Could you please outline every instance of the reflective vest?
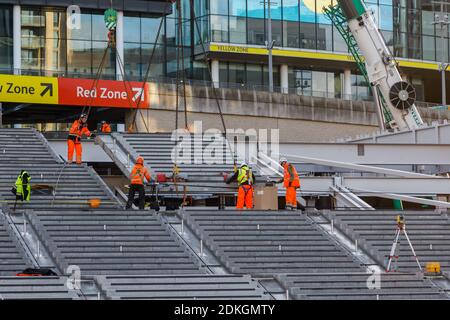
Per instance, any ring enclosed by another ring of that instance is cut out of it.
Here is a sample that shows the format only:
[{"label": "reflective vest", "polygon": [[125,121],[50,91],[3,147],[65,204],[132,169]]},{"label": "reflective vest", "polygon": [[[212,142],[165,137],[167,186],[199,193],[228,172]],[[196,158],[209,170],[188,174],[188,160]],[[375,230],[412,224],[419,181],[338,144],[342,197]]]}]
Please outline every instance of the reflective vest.
[{"label": "reflective vest", "polygon": [[237,181],[239,185],[246,184],[252,185],[253,183],[253,177],[251,169],[250,169],[246,166],[239,169]]},{"label": "reflective vest", "polygon": [[82,135],[90,136],[91,134],[86,125],[87,124],[82,124],[80,120],[75,120],[70,129],[68,139],[72,140],[78,143],[80,142]]},{"label": "reflective vest", "polygon": [[[15,184],[16,188],[16,195],[21,196],[22,196],[23,201],[30,201],[31,190],[31,186],[29,182],[30,182],[31,178],[26,171],[23,171],[18,177]],[[25,197],[24,187],[23,189],[24,184],[23,181],[24,179],[24,175],[28,175],[28,183],[24,185],[27,191],[27,195]]]},{"label": "reflective vest", "polygon": [[284,169],[284,185],[286,188],[291,187],[299,188],[300,186],[300,180],[297,172],[295,168],[292,164],[285,163],[283,167]]},{"label": "reflective vest", "polygon": [[131,182],[131,184],[139,185],[143,185],[144,183],[144,178],[146,178],[148,182],[150,179],[150,175],[148,171],[144,166],[138,164],[134,166],[130,176]]}]

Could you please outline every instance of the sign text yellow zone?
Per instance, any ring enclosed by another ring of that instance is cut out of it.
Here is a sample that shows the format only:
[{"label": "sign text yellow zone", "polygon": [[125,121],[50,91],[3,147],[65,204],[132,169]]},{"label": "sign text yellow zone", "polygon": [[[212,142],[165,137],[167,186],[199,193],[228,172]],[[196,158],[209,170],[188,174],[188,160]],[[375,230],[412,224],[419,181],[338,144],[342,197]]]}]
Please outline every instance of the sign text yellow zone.
[{"label": "sign text yellow zone", "polygon": [[4,75],[0,75],[0,102],[18,102],[25,103],[48,104],[58,104],[58,78],[43,77],[25,76]]}]

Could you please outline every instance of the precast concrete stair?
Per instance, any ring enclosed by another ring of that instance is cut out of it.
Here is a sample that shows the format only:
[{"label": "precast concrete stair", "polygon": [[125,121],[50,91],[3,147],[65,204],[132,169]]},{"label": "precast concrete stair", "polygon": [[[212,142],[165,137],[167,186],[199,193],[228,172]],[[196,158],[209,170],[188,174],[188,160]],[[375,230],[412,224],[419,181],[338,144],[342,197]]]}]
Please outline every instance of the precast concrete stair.
[{"label": "precast concrete stair", "polygon": [[[78,300],[79,298],[78,294],[73,290],[69,290],[66,285],[67,281],[67,277],[0,277],[0,299],[3,300]],[[36,312],[43,311],[38,309],[37,308]]]},{"label": "precast concrete stair", "polygon": [[101,276],[97,277],[102,289],[106,294],[107,298],[116,300],[141,299],[179,299],[226,300],[266,300],[271,298],[259,284],[249,276],[229,275],[172,275],[164,276]]},{"label": "precast concrete stair", "polygon": [[231,272],[237,274],[264,275],[271,275],[283,273],[295,273],[308,272],[312,273],[335,272],[359,272],[363,270],[358,262],[354,261],[352,257],[341,249],[303,215],[296,212],[281,211],[277,212],[263,211],[239,211],[229,210],[223,211],[195,210],[187,210],[184,214],[185,222]]},{"label": "precast concrete stair", "polygon": [[[406,230],[423,269],[427,262],[439,262],[443,271],[450,271],[450,222],[447,216],[431,210],[425,210],[423,211],[338,211],[326,212],[325,215],[328,219],[334,219],[334,225],[338,228],[353,240],[358,240],[359,246],[375,259],[382,266],[387,267],[388,257],[394,240],[396,228],[396,216],[400,214],[404,215],[406,224]],[[415,272],[419,270],[415,259],[404,235],[400,235],[400,256],[397,265],[397,270],[404,272],[410,271]]]},{"label": "precast concrete stair", "polygon": [[169,229],[163,224],[158,216],[148,211],[133,211],[107,210],[105,211],[39,211],[28,213],[28,217],[46,247],[53,257],[60,270],[66,270],[69,265],[75,265],[79,266],[83,275],[125,275],[190,274],[203,273],[200,263]]}]

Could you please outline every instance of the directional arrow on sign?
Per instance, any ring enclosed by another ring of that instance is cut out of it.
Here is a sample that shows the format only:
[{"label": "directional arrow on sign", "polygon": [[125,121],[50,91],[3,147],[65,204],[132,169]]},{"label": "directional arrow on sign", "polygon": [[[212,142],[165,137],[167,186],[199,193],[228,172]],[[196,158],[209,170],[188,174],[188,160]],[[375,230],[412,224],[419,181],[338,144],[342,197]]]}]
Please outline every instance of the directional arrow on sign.
[{"label": "directional arrow on sign", "polygon": [[53,84],[51,83],[42,83],[40,85],[45,88],[44,89],[41,93],[40,96],[43,97],[49,92],[49,96],[52,97],[53,95]]},{"label": "directional arrow on sign", "polygon": [[136,102],[139,98],[141,99],[140,102],[144,102],[145,101],[144,90],[141,88],[137,88],[133,87],[132,90],[135,94],[133,98],[132,99],[133,102]]}]

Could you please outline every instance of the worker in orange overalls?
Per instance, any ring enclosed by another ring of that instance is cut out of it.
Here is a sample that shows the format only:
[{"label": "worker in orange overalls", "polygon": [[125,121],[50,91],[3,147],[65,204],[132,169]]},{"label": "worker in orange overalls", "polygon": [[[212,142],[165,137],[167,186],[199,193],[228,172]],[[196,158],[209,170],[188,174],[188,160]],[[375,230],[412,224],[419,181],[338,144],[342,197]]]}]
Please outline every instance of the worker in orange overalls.
[{"label": "worker in orange overalls", "polygon": [[139,196],[138,201],[139,199],[139,209],[144,211],[145,203],[145,196],[144,179],[146,179],[149,183],[151,178],[149,171],[144,166],[144,158],[139,156],[136,161],[135,165],[132,170],[130,175],[131,183],[129,191],[128,200],[126,206],[126,210],[130,209],[134,201],[135,193],[138,192]]},{"label": "worker in orange overalls", "polygon": [[88,129],[87,124],[87,114],[82,113],[78,120],[75,120],[71,127],[69,131],[68,140],[68,157],[67,159],[69,164],[71,164],[73,160],[74,149],[76,152],[76,163],[81,165],[82,159],[82,152],[81,137],[84,135],[88,137],[94,136]]},{"label": "worker in orange overalls", "polygon": [[101,129],[100,129],[102,133],[111,133],[111,127],[106,121],[102,121],[101,124],[102,124]]},{"label": "worker in orange overalls", "polygon": [[284,177],[278,181],[279,183],[283,182],[286,189],[286,209],[297,210],[297,202],[296,189],[300,188],[300,180],[297,172],[294,166],[288,162],[286,158],[280,158],[280,164],[284,170]]},{"label": "worker in orange overalls", "polygon": [[253,186],[255,182],[255,178],[253,173],[245,161],[240,167],[232,176],[226,179],[227,185],[233,181],[237,181],[238,185],[238,193],[236,209],[240,210],[244,209],[244,205],[247,209],[253,209],[253,194],[254,190]]}]

